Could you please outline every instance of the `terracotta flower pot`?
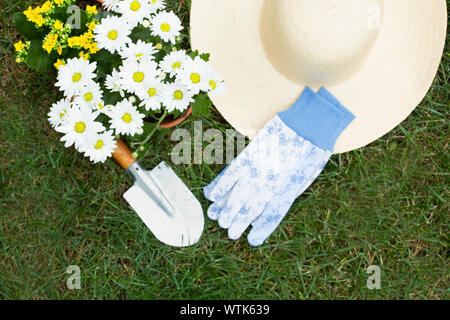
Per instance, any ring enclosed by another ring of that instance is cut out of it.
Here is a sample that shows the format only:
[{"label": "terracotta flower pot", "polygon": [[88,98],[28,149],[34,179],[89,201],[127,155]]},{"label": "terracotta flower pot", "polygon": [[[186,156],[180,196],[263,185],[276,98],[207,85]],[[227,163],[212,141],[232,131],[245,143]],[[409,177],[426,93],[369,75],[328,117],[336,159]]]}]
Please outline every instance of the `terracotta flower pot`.
[{"label": "terracotta flower pot", "polygon": [[[186,110],[185,114],[175,119],[165,120],[161,123],[160,127],[165,128],[172,128],[180,124],[188,118],[192,113],[192,107],[190,107]],[[103,4],[103,1],[101,0],[94,0],[97,2],[101,4]]]}]

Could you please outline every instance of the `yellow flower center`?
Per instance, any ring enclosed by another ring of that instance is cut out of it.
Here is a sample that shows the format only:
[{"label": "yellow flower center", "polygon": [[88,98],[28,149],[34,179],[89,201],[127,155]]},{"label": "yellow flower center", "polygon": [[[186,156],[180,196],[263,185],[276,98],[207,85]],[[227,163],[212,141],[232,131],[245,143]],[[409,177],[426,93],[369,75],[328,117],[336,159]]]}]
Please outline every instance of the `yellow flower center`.
[{"label": "yellow flower center", "polygon": [[88,102],[92,101],[93,97],[93,94],[89,92],[90,93],[86,93],[84,96],[85,101]]},{"label": "yellow flower center", "polygon": [[151,97],[155,96],[157,92],[156,88],[152,88],[148,90],[148,95]]},{"label": "yellow flower center", "polygon": [[140,72],[135,72],[133,76],[133,79],[134,81],[139,83],[143,81],[145,77],[144,73]]},{"label": "yellow flower center", "polygon": [[100,148],[101,150],[104,145],[104,142],[102,140],[98,140],[95,145],[95,149],[99,150]]},{"label": "yellow flower center", "polygon": [[211,85],[212,90],[215,90],[217,86],[217,83],[213,80],[212,79],[209,83],[210,87]]},{"label": "yellow flower center", "polygon": [[132,121],[132,117],[129,113],[125,113],[122,118],[122,120],[126,123],[130,123]]},{"label": "yellow flower center", "polygon": [[175,62],[172,66],[173,69],[177,69],[181,67],[181,63],[179,62]]},{"label": "yellow flower center", "polygon": [[77,122],[75,125],[75,132],[80,133],[80,134],[84,132],[86,128],[86,124],[83,122]]},{"label": "yellow flower center", "polygon": [[174,98],[177,100],[182,100],[183,98],[183,93],[180,91],[178,90],[174,92]]},{"label": "yellow flower center", "polygon": [[72,77],[72,81],[75,82],[79,82],[81,80],[82,76],[80,73],[75,73]]},{"label": "yellow flower center", "polygon": [[116,39],[118,36],[118,32],[114,30],[110,30],[112,31],[109,31],[107,37],[112,40],[116,40]]},{"label": "yellow flower center", "polygon": [[170,25],[168,23],[165,23],[161,24],[161,30],[164,32],[169,32],[171,29]]},{"label": "yellow flower center", "polygon": [[141,8],[139,7],[141,7],[139,2],[138,1],[134,1],[132,2],[131,3],[130,8],[131,10],[136,12],[137,11]]},{"label": "yellow flower center", "polygon": [[136,58],[139,58],[143,56],[145,54],[142,53],[138,53],[140,54],[136,54]]},{"label": "yellow flower center", "polygon": [[192,73],[190,78],[192,82],[196,84],[200,82],[201,80],[201,79],[200,75],[196,73]]}]

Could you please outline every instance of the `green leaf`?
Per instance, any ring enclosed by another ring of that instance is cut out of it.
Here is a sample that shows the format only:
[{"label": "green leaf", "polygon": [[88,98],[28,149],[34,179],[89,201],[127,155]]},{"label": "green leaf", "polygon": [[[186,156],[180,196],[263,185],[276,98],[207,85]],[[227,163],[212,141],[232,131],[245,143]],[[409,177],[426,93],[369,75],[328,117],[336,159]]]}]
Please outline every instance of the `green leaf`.
[{"label": "green leaf", "polygon": [[74,58],[78,58],[79,56],[79,50],[75,48],[72,48],[68,47],[64,49],[63,50],[63,57],[66,59]]},{"label": "green leaf", "polygon": [[137,26],[139,27],[134,28],[130,36],[130,38],[134,41],[132,42],[137,42],[137,40],[141,40],[145,42],[149,41],[152,42],[157,42],[151,40],[156,40],[156,38],[152,36],[150,30],[141,26]]},{"label": "green leaf", "polygon": [[198,50],[194,50],[196,51],[193,51],[189,53],[188,52],[188,56],[189,56],[193,59],[199,55],[199,51]]},{"label": "green leaf", "polygon": [[109,50],[102,49],[99,51],[94,55],[93,56],[93,60],[95,61],[113,65],[120,65],[122,61],[122,60],[119,54],[113,54],[108,51]]},{"label": "green leaf", "polygon": [[99,11],[95,17],[93,18],[100,21],[101,20],[104,18],[111,16],[115,16],[115,14],[113,12],[109,11]]},{"label": "green leaf", "polygon": [[116,92],[112,92],[108,90],[106,90],[103,95],[103,98],[105,105],[114,105],[122,99],[120,93]]},{"label": "green leaf", "polygon": [[210,56],[210,54],[208,53],[204,53],[206,54],[202,54],[201,53],[200,58],[206,62],[209,62]]},{"label": "green leaf", "polygon": [[195,101],[192,105],[193,113],[194,117],[203,116],[209,116],[210,114],[210,108],[212,104],[211,100],[209,98],[206,94],[201,94],[196,96]]},{"label": "green leaf", "polygon": [[92,61],[96,61],[97,63],[97,74],[99,78],[103,78],[107,76],[105,75],[111,74],[112,70],[119,67],[121,65],[122,61],[120,55],[116,54],[112,54],[108,51],[104,49],[102,49],[92,56]]},{"label": "green leaf", "polygon": [[81,21],[81,25],[80,34],[83,34],[88,30],[87,25],[89,21],[89,18],[87,12],[85,10],[81,10],[81,15],[80,19]]},{"label": "green leaf", "polygon": [[31,40],[30,49],[26,62],[29,66],[39,72],[47,70],[53,65],[53,61],[49,55],[43,50],[42,45],[42,41],[38,39]]},{"label": "green leaf", "polygon": [[35,24],[27,20],[26,16],[22,13],[16,13],[13,18],[13,22],[17,30],[24,36],[29,39],[36,39],[41,37],[42,33],[36,28]]},{"label": "green leaf", "polygon": [[143,129],[145,134],[148,134],[153,131],[156,126],[156,125],[155,121],[154,123],[150,122],[144,122],[144,124]]}]

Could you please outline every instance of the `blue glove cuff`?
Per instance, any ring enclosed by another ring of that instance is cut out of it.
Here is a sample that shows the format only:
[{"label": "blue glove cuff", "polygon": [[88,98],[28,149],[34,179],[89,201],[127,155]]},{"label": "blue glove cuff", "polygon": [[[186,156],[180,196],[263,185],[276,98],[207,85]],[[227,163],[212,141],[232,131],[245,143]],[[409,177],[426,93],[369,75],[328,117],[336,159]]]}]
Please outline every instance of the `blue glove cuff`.
[{"label": "blue glove cuff", "polygon": [[296,103],[289,109],[278,114],[283,122],[300,136],[309,141],[318,147],[324,150],[328,150],[332,152],[336,141],[340,135],[353,120],[356,117],[348,110],[327,90],[323,87],[317,94],[307,86],[304,91]]}]

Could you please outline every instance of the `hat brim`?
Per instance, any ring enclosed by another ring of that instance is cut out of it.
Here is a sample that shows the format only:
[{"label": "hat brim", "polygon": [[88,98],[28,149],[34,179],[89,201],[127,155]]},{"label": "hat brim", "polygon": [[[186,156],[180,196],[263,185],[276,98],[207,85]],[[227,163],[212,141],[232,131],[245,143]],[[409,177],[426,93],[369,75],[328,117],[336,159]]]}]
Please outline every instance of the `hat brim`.
[{"label": "hat brim", "polygon": [[[383,23],[377,40],[364,66],[347,81],[327,88],[357,117],[342,134],[335,145],[335,153],[341,153],[356,149],[366,145],[386,134],[403,121],[423,99],[431,85],[437,71],[444,48],[447,24],[446,0],[384,0],[384,10]],[[221,114],[236,130],[252,138],[263,125],[277,113],[291,107],[305,87],[289,80],[279,73],[266,56],[260,34],[260,17],[264,0],[193,0],[191,11],[191,40],[193,49],[211,53],[211,64],[222,75],[228,86],[226,94],[210,97]]]}]

